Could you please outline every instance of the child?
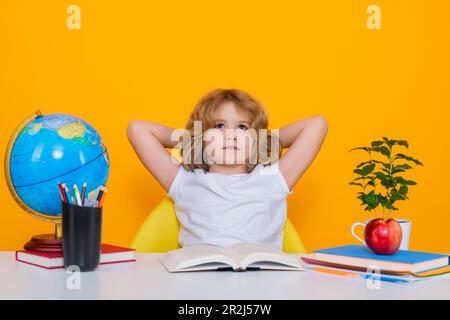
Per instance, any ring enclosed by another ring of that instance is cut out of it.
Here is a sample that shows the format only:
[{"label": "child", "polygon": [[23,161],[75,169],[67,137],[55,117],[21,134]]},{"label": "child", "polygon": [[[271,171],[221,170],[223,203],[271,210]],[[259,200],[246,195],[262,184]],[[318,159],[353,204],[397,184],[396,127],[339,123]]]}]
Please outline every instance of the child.
[{"label": "child", "polygon": [[[299,120],[280,129],[277,136],[275,130],[268,131],[268,117],[262,105],[254,98],[245,92],[234,89],[216,89],[202,98],[194,109],[187,123],[184,134],[170,127],[149,121],[131,120],[127,128],[128,138],[140,160],[174,201],[177,218],[180,222],[179,242],[182,247],[201,244],[213,245],[223,248],[239,242],[251,242],[270,246],[282,250],[284,225],[286,221],[286,197],[292,193],[292,188],[314,160],[322,145],[329,128],[324,117],[318,115]],[[165,148],[172,148],[181,147],[182,163],[175,159]],[[282,148],[290,148],[283,154],[280,158]]]}]

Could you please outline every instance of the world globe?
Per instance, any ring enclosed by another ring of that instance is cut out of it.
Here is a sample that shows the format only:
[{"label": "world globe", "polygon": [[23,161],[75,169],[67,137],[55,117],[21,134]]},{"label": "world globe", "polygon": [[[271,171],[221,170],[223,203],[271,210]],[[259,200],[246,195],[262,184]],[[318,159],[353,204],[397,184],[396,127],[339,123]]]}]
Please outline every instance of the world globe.
[{"label": "world globe", "polygon": [[5,173],[8,187],[14,199],[25,211],[42,220],[61,224],[62,201],[58,183],[65,183],[71,189],[75,183],[79,188],[86,182],[86,194],[106,183],[108,178],[110,165],[107,149],[98,133],[90,124],[78,117],[67,114],[56,114],[42,115],[38,110],[21,123],[12,134],[5,154]]}]

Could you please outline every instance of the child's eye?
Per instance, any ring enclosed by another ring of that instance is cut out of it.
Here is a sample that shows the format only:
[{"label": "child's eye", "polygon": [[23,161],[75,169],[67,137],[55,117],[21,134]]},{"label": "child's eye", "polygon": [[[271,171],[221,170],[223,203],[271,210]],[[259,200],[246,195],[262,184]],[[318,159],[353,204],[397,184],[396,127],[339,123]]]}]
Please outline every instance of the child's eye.
[{"label": "child's eye", "polygon": [[238,127],[239,130],[246,130],[249,128],[244,124],[240,124]]},{"label": "child's eye", "polygon": [[215,128],[217,128],[221,129],[225,128],[225,125],[222,123],[217,123],[215,126]]}]

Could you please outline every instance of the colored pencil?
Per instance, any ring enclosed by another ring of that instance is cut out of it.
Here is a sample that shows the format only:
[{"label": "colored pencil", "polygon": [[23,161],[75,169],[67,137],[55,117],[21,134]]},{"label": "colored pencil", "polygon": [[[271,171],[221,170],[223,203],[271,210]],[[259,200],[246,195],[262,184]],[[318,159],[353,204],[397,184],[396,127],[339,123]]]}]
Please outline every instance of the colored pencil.
[{"label": "colored pencil", "polygon": [[67,197],[66,199],[65,192],[63,190],[62,184],[60,183],[58,183],[58,188],[63,202],[67,202]]},{"label": "colored pencil", "polygon": [[75,184],[74,183],[73,188],[74,197],[76,200],[76,202],[80,207],[82,204],[79,191],[77,185]]},{"label": "colored pencil", "polygon": [[105,185],[104,191],[101,196],[100,200],[99,201],[98,207],[102,207],[103,201],[105,197],[106,193],[108,190],[106,186]]},{"label": "colored pencil", "polygon": [[392,282],[406,283],[410,283],[410,281],[406,279],[402,278],[397,278],[383,275],[371,274],[367,274],[359,272],[347,270],[342,270],[319,267],[304,266],[308,269],[315,271],[320,272],[354,278],[360,277],[365,279],[369,279],[385,281]]},{"label": "colored pencil", "polygon": [[69,204],[73,204],[71,200],[71,197],[69,197],[70,193],[68,188],[66,184],[64,182],[63,185],[65,192],[67,200],[67,201]]},{"label": "colored pencil", "polygon": [[87,184],[85,181],[83,184],[81,198],[81,204],[84,205],[85,197],[86,190]]},{"label": "colored pencil", "polygon": [[58,191],[60,195],[62,201],[65,202],[65,199],[63,195],[59,184],[58,185]]},{"label": "colored pencil", "polygon": [[96,199],[96,201],[99,201],[104,191],[104,186],[102,185],[98,188],[100,189]]}]

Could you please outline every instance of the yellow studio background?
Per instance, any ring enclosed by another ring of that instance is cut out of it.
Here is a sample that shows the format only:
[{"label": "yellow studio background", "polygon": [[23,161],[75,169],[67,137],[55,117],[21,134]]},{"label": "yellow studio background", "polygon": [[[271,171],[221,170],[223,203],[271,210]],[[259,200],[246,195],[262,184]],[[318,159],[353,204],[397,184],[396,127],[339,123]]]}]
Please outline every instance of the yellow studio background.
[{"label": "yellow studio background", "polygon": [[[406,176],[418,182],[408,193],[410,200],[400,203],[396,216],[413,220],[410,249],[450,253],[450,211],[448,203],[450,150],[448,129],[450,102],[450,46],[449,1],[355,1],[125,1],[4,1],[0,1],[0,153],[4,155],[9,136],[20,122],[37,108],[44,113],[67,113],[79,116],[98,129],[109,150],[111,170],[108,182],[109,192],[104,204],[103,242],[126,246],[153,207],[165,197],[165,192],[139,162],[126,137],[126,126],[130,119],[146,119],[182,128],[199,97],[217,87],[243,89],[258,98],[266,107],[270,115],[270,128],[276,128],[312,114],[323,114],[329,122],[329,133],[320,153],[288,199],[288,213],[309,251],[320,248],[358,242],[349,234],[352,223],[370,218],[356,198],[358,189],[349,185],[356,164],[365,159],[365,153],[347,153],[350,148],[365,145],[383,136],[410,141],[410,150],[401,150],[421,160],[425,167],[416,167]],[[0,189],[0,250],[17,250],[35,234],[53,232],[53,226],[26,215],[14,201],[6,186],[2,165]],[[376,3],[381,9],[381,30],[368,30],[366,7]],[[81,30],[68,30],[66,8],[75,3],[81,10]]]}]

